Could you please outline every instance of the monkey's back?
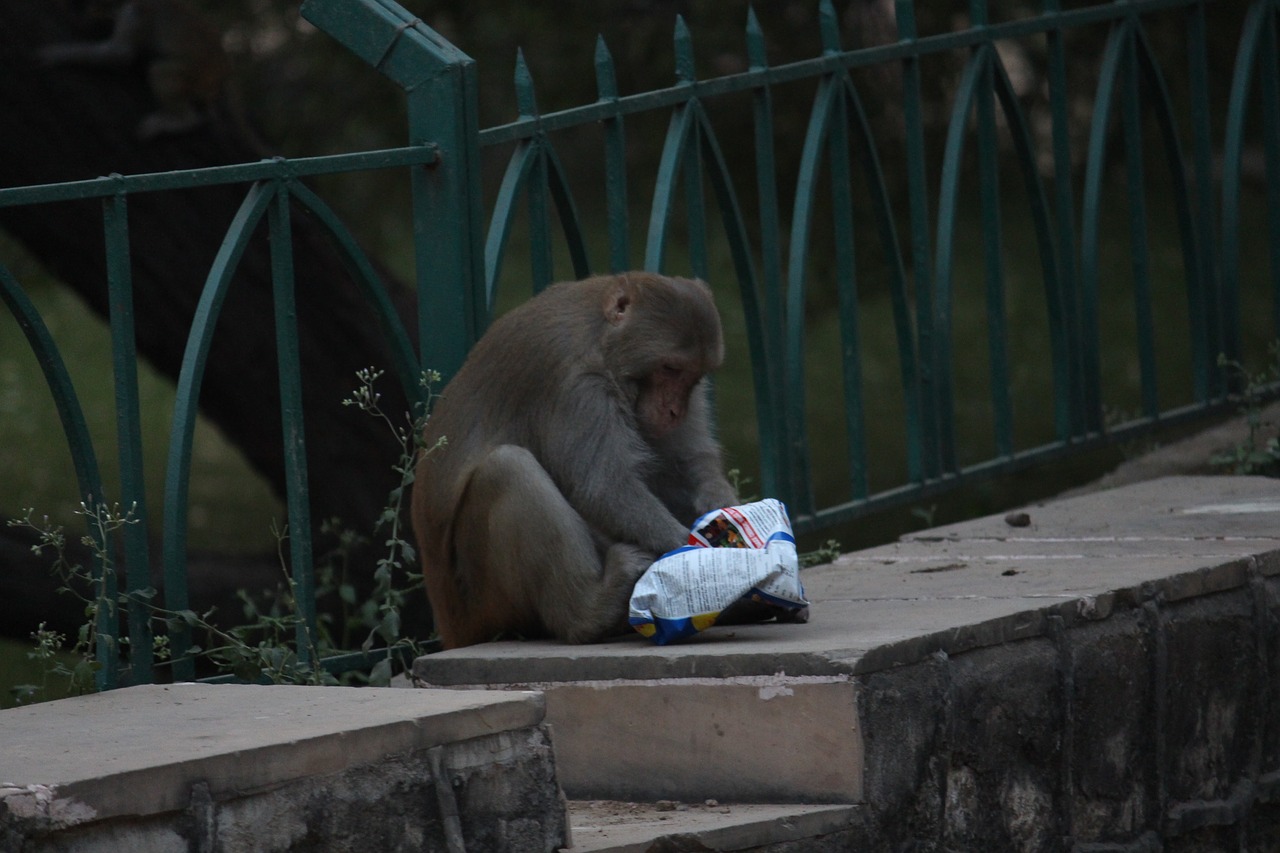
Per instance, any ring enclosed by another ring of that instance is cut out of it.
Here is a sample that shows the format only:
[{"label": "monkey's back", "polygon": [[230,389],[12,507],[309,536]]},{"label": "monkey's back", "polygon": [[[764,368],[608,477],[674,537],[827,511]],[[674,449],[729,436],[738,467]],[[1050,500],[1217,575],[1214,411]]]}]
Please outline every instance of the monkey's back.
[{"label": "monkey's back", "polygon": [[466,486],[470,471],[493,449],[504,444],[520,445],[541,459],[548,426],[543,420],[546,410],[564,408],[563,397],[569,396],[582,375],[601,371],[603,366],[579,361],[571,356],[590,349],[589,342],[602,334],[602,314],[583,310],[583,303],[597,304],[600,300],[582,295],[603,295],[606,278],[556,284],[496,320],[469,353],[465,363],[436,400],[424,431],[425,452],[416,466],[413,511],[424,557],[447,564],[452,516]]}]

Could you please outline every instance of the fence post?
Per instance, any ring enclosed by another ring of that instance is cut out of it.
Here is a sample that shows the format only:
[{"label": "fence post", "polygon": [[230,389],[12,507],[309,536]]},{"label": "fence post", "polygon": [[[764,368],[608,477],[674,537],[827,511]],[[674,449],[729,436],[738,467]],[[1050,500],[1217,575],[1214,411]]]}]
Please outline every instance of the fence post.
[{"label": "fence post", "polygon": [[477,80],[474,61],[392,0],[306,0],[300,13],[406,91],[411,145],[437,145],[440,156],[431,165],[413,168],[411,181],[419,311],[419,345],[421,366],[439,371],[446,382],[456,371],[487,323],[483,292],[483,214],[480,188]]},{"label": "fence post", "polygon": [[[151,584],[147,508],[144,485],[133,292],[126,196],[121,193],[104,200],[103,205],[115,390],[122,502],[120,513],[133,519],[122,531],[128,601],[128,622],[130,683],[146,683],[153,680],[153,640],[145,593]],[[97,518],[109,511],[105,495],[96,495],[87,510]],[[119,629],[118,619],[110,618],[110,636],[117,636]],[[110,651],[118,661],[120,648]],[[100,682],[99,687],[116,686]]]}]

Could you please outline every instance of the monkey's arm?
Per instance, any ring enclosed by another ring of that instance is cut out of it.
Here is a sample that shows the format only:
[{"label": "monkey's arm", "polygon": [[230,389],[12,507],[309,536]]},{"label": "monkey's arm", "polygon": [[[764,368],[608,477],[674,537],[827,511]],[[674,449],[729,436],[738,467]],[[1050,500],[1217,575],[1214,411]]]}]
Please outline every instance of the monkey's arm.
[{"label": "monkey's arm", "polygon": [[690,396],[689,410],[683,423],[663,439],[659,454],[668,461],[666,476],[675,480],[664,488],[664,492],[673,491],[675,495],[682,495],[690,506],[695,517],[712,510],[738,503],[738,497],[724,473],[723,460],[719,446],[712,436],[709,407],[704,381]]},{"label": "monkey's arm", "polygon": [[[575,411],[562,413],[557,423],[579,425],[575,428],[553,428],[541,461],[573,507],[593,529],[616,542],[630,542],[657,555],[686,543],[688,530],[650,489],[644,478],[645,469],[651,464],[650,454],[633,424],[617,406],[585,407],[574,406]],[[588,393],[578,398],[602,400],[601,396]]]}]

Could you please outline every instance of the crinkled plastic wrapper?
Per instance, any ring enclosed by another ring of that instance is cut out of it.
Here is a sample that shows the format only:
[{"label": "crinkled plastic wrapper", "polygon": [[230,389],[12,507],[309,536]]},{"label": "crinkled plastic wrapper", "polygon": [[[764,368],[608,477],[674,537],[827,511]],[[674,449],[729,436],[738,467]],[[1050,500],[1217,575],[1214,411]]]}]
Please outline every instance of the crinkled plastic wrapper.
[{"label": "crinkled plastic wrapper", "polygon": [[794,537],[785,506],[778,500],[768,499],[754,503],[712,511],[695,521],[687,546],[668,553],[656,560],[635,585],[630,603],[630,623],[638,632],[661,645],[684,639],[713,625],[725,610],[743,601],[757,602],[778,616],[806,613],[808,605],[799,576],[799,563]]}]

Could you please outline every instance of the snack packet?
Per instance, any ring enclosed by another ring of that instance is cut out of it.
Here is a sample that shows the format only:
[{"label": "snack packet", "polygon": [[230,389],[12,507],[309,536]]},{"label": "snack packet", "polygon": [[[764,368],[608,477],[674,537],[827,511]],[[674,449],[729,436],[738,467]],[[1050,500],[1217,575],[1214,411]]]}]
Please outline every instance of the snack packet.
[{"label": "snack packet", "polygon": [[781,621],[806,621],[808,606],[799,577],[799,563],[793,534],[785,506],[773,498],[754,503],[712,511],[699,518],[690,530],[689,545],[663,555],[638,579],[631,597],[629,623],[640,633],[661,646],[688,637],[713,625],[730,607],[740,611],[746,601],[762,605],[759,616],[777,615]]}]

